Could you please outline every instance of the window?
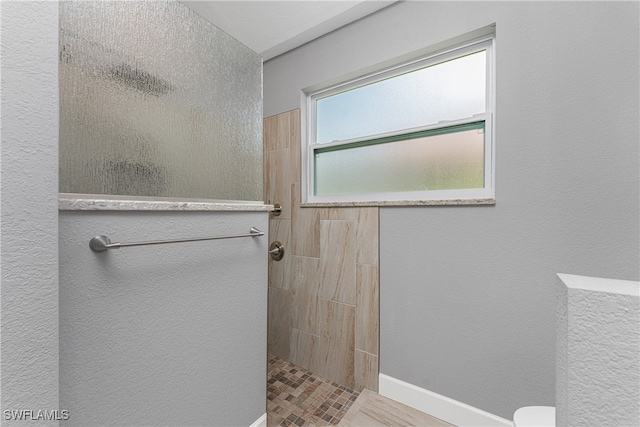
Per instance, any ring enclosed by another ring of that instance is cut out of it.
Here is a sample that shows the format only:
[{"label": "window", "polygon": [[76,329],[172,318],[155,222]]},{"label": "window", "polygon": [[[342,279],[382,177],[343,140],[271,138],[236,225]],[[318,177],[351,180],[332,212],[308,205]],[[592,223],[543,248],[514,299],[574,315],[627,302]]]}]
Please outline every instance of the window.
[{"label": "window", "polygon": [[494,96],[493,35],[414,59],[333,86],[304,90],[303,107],[306,116],[305,143],[303,149],[303,200],[307,203],[323,203],[342,202],[370,204],[434,203],[492,203],[494,196],[494,173],[493,114]]}]

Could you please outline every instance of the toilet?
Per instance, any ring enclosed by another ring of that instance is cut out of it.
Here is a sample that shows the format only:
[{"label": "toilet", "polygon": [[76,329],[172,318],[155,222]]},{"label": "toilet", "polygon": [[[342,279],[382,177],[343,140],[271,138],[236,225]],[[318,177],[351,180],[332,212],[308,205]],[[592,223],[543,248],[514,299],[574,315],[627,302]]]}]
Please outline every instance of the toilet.
[{"label": "toilet", "polygon": [[513,416],[513,421],[514,427],[555,427],[555,407],[545,406],[529,406],[527,407],[523,407],[516,410]]}]

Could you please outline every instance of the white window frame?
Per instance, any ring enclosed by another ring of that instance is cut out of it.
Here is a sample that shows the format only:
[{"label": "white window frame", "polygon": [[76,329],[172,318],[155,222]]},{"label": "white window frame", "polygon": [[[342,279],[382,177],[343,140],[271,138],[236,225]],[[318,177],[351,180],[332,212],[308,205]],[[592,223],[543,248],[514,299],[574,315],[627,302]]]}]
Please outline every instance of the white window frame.
[{"label": "white window frame", "polygon": [[[302,91],[301,98],[302,135],[301,140],[301,195],[303,204],[329,205],[334,204],[375,205],[432,204],[495,204],[495,116],[495,35],[491,34],[429,54],[420,56],[374,72],[370,72],[362,76],[319,88],[316,86]],[[484,188],[470,189],[420,191],[323,195],[314,195],[314,149],[343,145],[348,146],[354,143],[416,132],[443,128],[481,121],[485,122]],[[485,112],[470,117],[386,133],[320,144],[315,144],[316,130],[316,100],[392,77],[474,53],[486,50],[486,99]]]}]

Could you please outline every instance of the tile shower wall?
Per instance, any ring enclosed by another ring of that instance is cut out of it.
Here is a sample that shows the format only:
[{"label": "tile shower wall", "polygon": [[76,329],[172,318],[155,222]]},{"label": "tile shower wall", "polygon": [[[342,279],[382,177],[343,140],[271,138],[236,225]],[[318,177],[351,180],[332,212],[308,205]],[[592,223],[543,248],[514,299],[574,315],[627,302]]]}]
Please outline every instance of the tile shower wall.
[{"label": "tile shower wall", "polygon": [[378,342],[379,332],[378,207],[313,208],[300,206],[300,110],[296,109],[264,119],[264,201],[270,204],[279,203],[282,207],[282,215],[270,219],[270,241],[278,240],[285,246],[285,257],[280,261],[269,260],[268,345],[269,353],[351,388],[378,390]]}]

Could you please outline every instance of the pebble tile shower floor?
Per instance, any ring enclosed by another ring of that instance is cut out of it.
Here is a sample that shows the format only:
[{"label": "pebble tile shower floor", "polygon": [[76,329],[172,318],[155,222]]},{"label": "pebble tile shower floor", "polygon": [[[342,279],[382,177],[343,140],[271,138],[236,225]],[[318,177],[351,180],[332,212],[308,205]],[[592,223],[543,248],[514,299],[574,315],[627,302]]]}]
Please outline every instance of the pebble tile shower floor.
[{"label": "pebble tile shower floor", "polygon": [[337,425],[359,395],[358,392],[318,376],[307,370],[269,354],[268,359],[267,392],[267,427],[284,426],[326,426]]}]

